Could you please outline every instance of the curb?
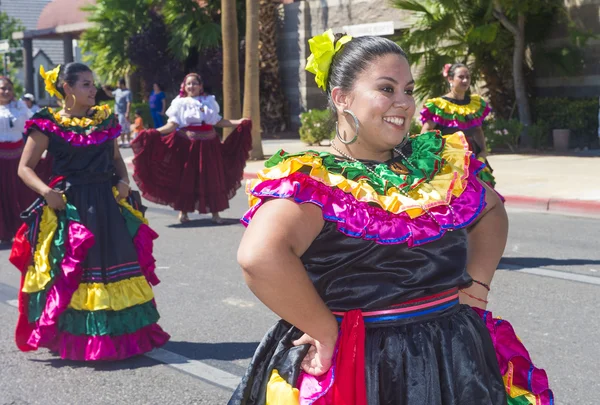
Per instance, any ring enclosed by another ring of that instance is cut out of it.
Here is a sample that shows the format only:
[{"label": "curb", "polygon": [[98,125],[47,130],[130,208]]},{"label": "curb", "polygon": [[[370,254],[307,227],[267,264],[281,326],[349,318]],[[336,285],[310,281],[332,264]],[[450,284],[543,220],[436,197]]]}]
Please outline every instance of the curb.
[{"label": "curb", "polygon": [[[544,198],[525,196],[507,196],[503,195],[506,201],[505,203],[506,207],[538,211],[568,214],[574,214],[588,216],[600,216],[600,201],[590,200],[561,199],[551,198]],[[243,179],[256,179],[258,174],[250,172],[244,172]]]}]

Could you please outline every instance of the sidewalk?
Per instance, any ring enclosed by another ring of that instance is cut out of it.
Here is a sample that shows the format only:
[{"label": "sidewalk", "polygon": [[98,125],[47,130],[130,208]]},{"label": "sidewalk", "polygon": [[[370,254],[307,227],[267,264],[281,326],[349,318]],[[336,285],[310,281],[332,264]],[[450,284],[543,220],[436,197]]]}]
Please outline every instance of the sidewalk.
[{"label": "sidewalk", "polygon": [[[556,156],[534,155],[493,155],[488,157],[497,181],[496,188],[506,199],[507,207],[585,215],[600,216],[600,156]],[[309,149],[318,151],[329,150],[326,146],[320,147],[316,146],[310,147],[298,140],[263,140],[263,152],[267,158],[281,149],[293,153]],[[264,167],[264,161],[247,161],[244,178],[255,178],[257,172]]]}]

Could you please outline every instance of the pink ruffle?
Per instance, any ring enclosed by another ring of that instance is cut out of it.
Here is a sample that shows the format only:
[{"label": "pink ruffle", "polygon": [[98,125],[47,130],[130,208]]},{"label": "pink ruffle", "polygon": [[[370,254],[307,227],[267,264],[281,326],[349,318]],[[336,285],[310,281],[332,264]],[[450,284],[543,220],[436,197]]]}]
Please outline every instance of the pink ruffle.
[{"label": "pink ruffle", "polygon": [[117,138],[120,135],[121,129],[120,125],[111,126],[105,129],[91,132],[87,134],[81,134],[70,131],[66,131],[60,126],[50,119],[34,118],[26,122],[24,129],[26,133],[33,126],[38,127],[42,132],[55,134],[73,146],[80,147],[85,146],[98,145],[110,140]]},{"label": "pink ruffle", "polygon": [[485,189],[475,176],[483,168],[482,164],[471,158],[466,188],[459,197],[452,197],[449,208],[446,204],[430,208],[429,213],[434,217],[435,221],[426,213],[412,220],[406,212],[393,214],[364,202],[357,201],[352,194],[348,194],[336,187],[330,187],[300,172],[296,172],[285,178],[262,181],[249,192],[261,200],[247,212],[241,220],[246,226],[264,201],[274,198],[292,198],[298,203],[311,203],[321,207],[323,218],[327,221],[336,222],[338,230],[347,236],[374,241],[379,244],[393,244],[406,243],[410,246],[417,246],[439,239],[448,231],[466,227],[475,220],[485,207]]},{"label": "pink ruffle", "polygon": [[155,263],[156,261],[153,255],[153,240],[158,239],[158,234],[147,225],[145,224],[141,224],[133,240],[137,252],[139,265],[148,283],[154,286],[161,282],[155,273],[156,266]]},{"label": "pink ruffle", "polygon": [[56,280],[48,292],[45,308],[33,332],[28,341],[29,345],[35,348],[44,347],[56,350],[57,339],[59,335],[58,326],[59,317],[68,307],[74,292],[78,289],[83,271],[82,264],[86,257],[89,249],[94,245],[95,241],[93,234],[81,223],[70,221],[68,225],[68,233],[65,239],[65,254],[61,266],[62,272],[57,275]]},{"label": "pink ruffle", "polygon": [[161,327],[157,324],[153,324],[140,329],[133,333],[116,336],[105,335],[103,336],[79,336],[68,333],[62,333],[58,350],[61,357],[67,359],[85,361],[109,361],[120,360],[145,353],[162,346],[169,340],[170,335],[163,331]]},{"label": "pink ruffle", "polygon": [[487,104],[484,111],[480,117],[474,119],[467,122],[460,121],[457,119],[450,120],[440,116],[433,113],[426,107],[422,109],[420,121],[424,123],[430,120],[443,127],[457,128],[461,130],[465,130],[474,127],[481,126],[486,117],[490,113],[491,109]]},{"label": "pink ruffle", "polygon": [[539,405],[549,405],[553,403],[553,394],[549,387],[548,378],[546,372],[542,369],[535,367],[526,348],[516,335],[512,326],[508,321],[498,318],[494,319],[492,313],[478,308],[473,308],[483,320],[491,336],[502,375],[503,375],[509,370],[509,362],[513,363],[513,383],[518,386],[540,396],[542,403]]}]

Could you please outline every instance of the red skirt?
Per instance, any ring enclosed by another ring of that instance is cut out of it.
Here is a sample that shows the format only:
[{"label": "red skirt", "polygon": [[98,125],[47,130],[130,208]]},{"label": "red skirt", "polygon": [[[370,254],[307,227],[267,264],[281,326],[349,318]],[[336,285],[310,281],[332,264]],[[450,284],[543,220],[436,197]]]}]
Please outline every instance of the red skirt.
[{"label": "red skirt", "polygon": [[12,239],[21,224],[20,213],[26,209],[36,199],[36,194],[24,184],[17,174],[19,161],[23,150],[23,141],[15,142],[0,142],[0,241],[8,241]]},{"label": "red skirt", "polygon": [[190,139],[180,130],[164,136],[154,129],[141,131],[131,145],[135,155],[133,162],[134,166],[134,179],[144,198],[152,202],[170,206],[179,211],[206,213],[223,211],[229,207],[229,201],[241,185],[245,163],[248,158],[252,143],[251,136],[251,121],[245,121],[222,143],[212,127],[206,132],[207,126],[203,128],[202,139]]}]

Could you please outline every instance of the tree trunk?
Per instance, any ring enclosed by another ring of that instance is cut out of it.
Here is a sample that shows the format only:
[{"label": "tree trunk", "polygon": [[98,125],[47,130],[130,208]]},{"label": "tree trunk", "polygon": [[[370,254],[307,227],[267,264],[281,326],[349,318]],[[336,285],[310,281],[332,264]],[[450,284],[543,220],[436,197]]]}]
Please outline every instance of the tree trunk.
[{"label": "tree trunk", "polygon": [[277,43],[279,16],[278,9],[281,3],[275,0],[260,0],[259,5],[259,28],[260,72],[260,88],[261,122],[262,129],[267,133],[273,133],[286,130],[287,125],[287,102],[281,85],[279,63],[277,52]]},{"label": "tree trunk", "polygon": [[243,116],[252,119],[252,145],[251,158],[258,160],[264,158],[261,139],[260,111],[259,88],[259,77],[260,73],[259,64],[259,51],[258,47],[259,41],[258,18],[259,3],[255,0],[246,0],[246,33],[244,92],[244,99]]},{"label": "tree trunk", "polygon": [[[241,114],[240,86],[239,67],[239,41],[236,6],[236,0],[221,0],[221,16],[223,59],[223,116],[229,119],[235,119],[240,118]],[[224,140],[233,130],[233,128],[224,128],[223,135]]]},{"label": "tree trunk", "polygon": [[524,126],[524,130],[521,139],[522,146],[530,146],[531,142],[527,134],[527,129],[532,123],[531,113],[526,88],[526,84],[523,66],[525,55],[525,26],[526,18],[523,13],[519,13],[517,19],[517,26],[510,21],[503,12],[498,1],[495,1],[494,15],[506,29],[512,33],[514,38],[515,44],[513,54],[513,76],[515,97],[518,108],[520,121]]},{"label": "tree trunk", "polygon": [[523,134],[521,143],[525,146],[530,146],[530,140],[527,134],[527,129],[532,123],[531,113],[526,88],[526,83],[523,68],[525,53],[525,17],[521,12],[518,16],[518,33],[515,37],[515,44],[513,56],[513,76],[515,91],[515,96],[518,108],[519,118],[525,129]]}]

